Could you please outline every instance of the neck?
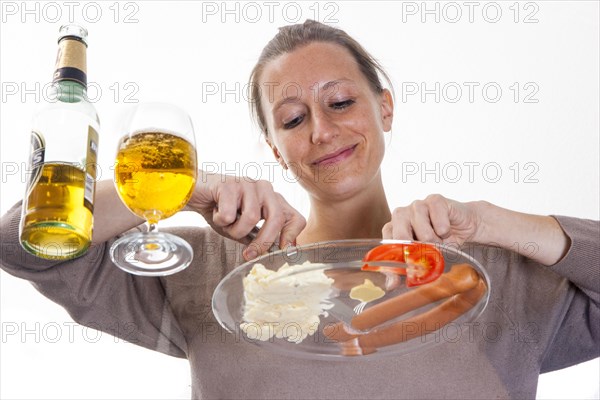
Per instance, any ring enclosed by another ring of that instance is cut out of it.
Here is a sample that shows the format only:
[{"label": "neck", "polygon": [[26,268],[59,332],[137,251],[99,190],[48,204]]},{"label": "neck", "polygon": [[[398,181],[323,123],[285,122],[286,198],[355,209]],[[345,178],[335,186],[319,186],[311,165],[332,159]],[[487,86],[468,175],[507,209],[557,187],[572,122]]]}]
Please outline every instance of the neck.
[{"label": "neck", "polygon": [[382,227],[391,220],[391,214],[380,177],[370,186],[373,186],[350,198],[338,201],[311,197],[311,208],[306,227],[297,239],[298,244],[312,243],[330,240],[353,239],[382,238]]}]

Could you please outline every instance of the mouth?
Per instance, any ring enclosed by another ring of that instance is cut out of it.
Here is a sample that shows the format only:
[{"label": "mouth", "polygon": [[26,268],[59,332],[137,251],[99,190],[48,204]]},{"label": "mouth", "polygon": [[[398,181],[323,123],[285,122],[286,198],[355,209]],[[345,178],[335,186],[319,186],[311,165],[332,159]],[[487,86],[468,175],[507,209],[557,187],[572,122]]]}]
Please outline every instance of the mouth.
[{"label": "mouth", "polygon": [[358,144],[353,144],[355,145],[348,146],[335,151],[324,156],[319,158],[313,162],[313,165],[318,166],[328,165],[340,162],[346,159],[352,155],[354,151]]}]

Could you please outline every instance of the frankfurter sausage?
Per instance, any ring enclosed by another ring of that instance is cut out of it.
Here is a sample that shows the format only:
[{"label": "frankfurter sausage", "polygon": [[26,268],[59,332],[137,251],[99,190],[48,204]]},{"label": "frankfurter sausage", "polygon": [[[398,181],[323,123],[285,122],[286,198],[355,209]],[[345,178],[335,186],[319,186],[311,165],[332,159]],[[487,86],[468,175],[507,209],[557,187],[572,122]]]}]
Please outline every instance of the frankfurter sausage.
[{"label": "frankfurter sausage", "polygon": [[471,289],[477,285],[479,277],[476,271],[468,264],[458,264],[451,267],[450,271],[442,275],[435,281],[418,287],[403,294],[382,302],[353,317],[351,323],[351,327],[363,331],[371,329],[386,321],[390,320],[420,307]]},{"label": "frankfurter sausage", "polygon": [[414,338],[438,330],[469,310],[481,299],[486,290],[486,286],[484,282],[480,280],[475,287],[465,292],[457,294],[453,296],[434,308],[426,312],[381,328],[378,328],[368,333],[355,338],[343,346],[343,354],[350,355],[355,355],[359,354],[366,355],[374,352],[379,348],[407,341]]},{"label": "frankfurter sausage", "polygon": [[420,307],[471,289],[477,285],[479,277],[476,271],[468,264],[458,264],[451,267],[450,271],[442,275],[435,281],[421,286],[380,303],[353,317],[349,329],[344,322],[326,326],[322,332],[330,339],[341,342],[349,340],[355,337],[362,331],[366,331],[375,327],[384,322],[391,320]]}]

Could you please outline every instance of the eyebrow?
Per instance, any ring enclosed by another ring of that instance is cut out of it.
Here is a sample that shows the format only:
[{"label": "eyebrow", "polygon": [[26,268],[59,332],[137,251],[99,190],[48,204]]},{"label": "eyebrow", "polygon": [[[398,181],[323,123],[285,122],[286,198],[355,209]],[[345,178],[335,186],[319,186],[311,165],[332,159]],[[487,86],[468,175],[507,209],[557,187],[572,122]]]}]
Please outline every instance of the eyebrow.
[{"label": "eyebrow", "polygon": [[[327,90],[341,83],[349,83],[354,85],[354,81],[346,78],[342,78],[330,81],[323,84],[318,90]],[[285,104],[294,103],[298,101],[299,96],[290,96],[292,97],[287,97],[278,101],[274,104],[273,111],[275,111]],[[312,86],[310,91],[314,91],[314,86]]]},{"label": "eyebrow", "polygon": [[294,103],[296,103],[298,100],[298,96],[295,96],[291,97],[287,97],[283,99],[276,102],[273,108],[273,111],[275,111],[285,104]]},{"label": "eyebrow", "polygon": [[353,84],[354,82],[351,80],[346,78],[342,78],[332,81],[328,82],[322,85],[323,86],[319,89],[325,90],[330,89],[328,88],[333,87],[338,84],[344,82]]}]

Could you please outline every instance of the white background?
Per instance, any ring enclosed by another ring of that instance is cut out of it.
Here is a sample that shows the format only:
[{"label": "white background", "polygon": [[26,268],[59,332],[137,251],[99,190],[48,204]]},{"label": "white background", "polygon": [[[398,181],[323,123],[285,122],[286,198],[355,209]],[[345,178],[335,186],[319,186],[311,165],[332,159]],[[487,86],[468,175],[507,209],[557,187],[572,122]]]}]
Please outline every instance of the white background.
[{"label": "white background", "polygon": [[[0,209],[2,213],[21,198],[24,189],[23,164],[27,158],[31,117],[53,72],[58,27],[71,19],[89,28],[88,71],[90,91],[102,121],[100,152],[102,177],[108,179],[118,137],[115,129],[121,113],[134,101],[155,100],[172,101],[186,108],[195,122],[199,159],[206,167],[270,180],[305,216],[309,207],[304,193],[278,168],[249,118],[243,86],[260,51],[279,26],[312,17],[344,28],[381,61],[394,81],[396,92],[396,115],[383,168],[390,204],[400,206],[435,192],[459,200],[486,199],[501,206],[525,212],[599,219],[599,5],[598,1],[474,2],[471,9],[463,2],[320,2],[227,3],[228,14],[222,2],[166,1],[106,2],[2,2],[0,78],[2,82],[0,154],[2,167]],[[141,349],[98,332],[73,325],[66,312],[42,297],[31,285],[2,272],[0,290],[2,331],[0,371],[0,398],[190,398],[188,362]],[[541,377],[538,398],[599,398],[599,359]],[[200,217],[173,217],[171,224],[204,224]],[[423,99],[421,89],[431,90]]]}]

